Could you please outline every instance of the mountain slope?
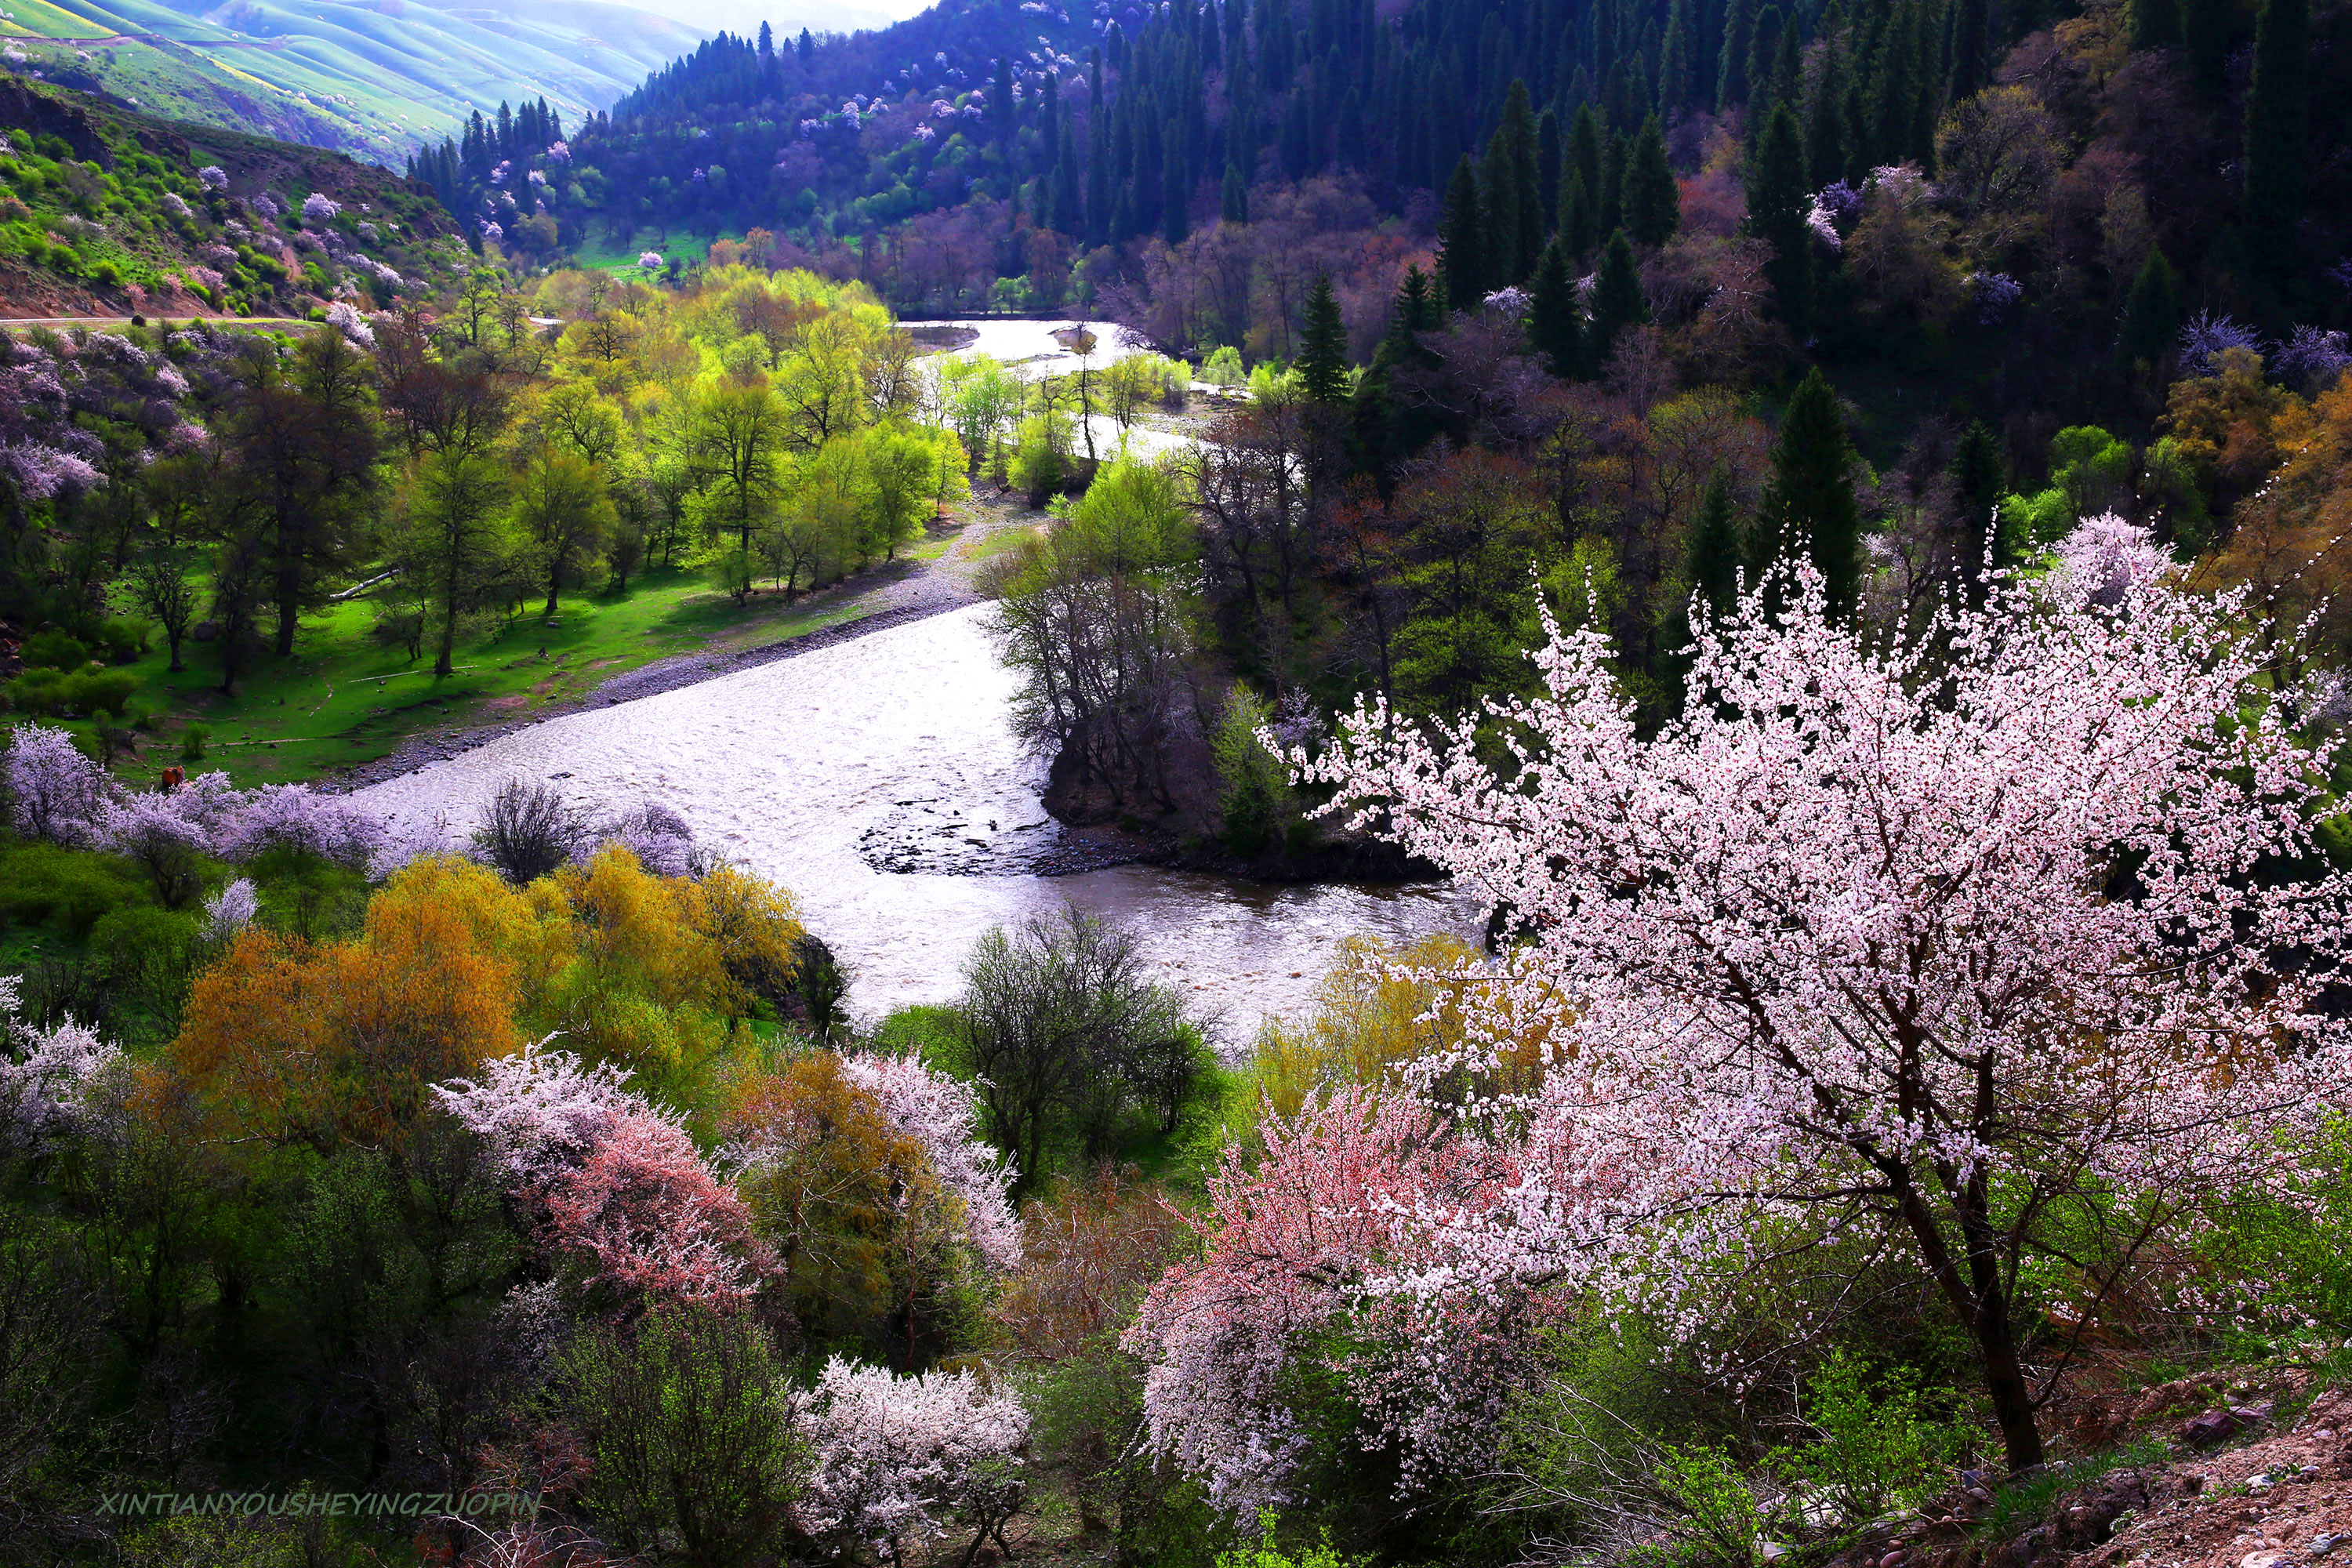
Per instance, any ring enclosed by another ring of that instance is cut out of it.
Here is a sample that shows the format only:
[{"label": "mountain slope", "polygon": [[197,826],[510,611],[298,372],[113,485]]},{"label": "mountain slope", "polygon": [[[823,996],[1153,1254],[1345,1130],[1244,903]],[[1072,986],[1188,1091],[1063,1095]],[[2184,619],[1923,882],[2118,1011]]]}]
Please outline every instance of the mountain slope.
[{"label": "mountain slope", "polygon": [[444,284],[471,261],[451,222],[426,188],[350,155],[212,127],[176,123],[114,108],[78,93],[0,76],[0,315],[156,314],[306,315],[340,298],[367,307]]},{"label": "mountain slope", "polygon": [[8,0],[0,6],[0,35],[11,38],[9,63],[50,80],[113,96],[144,110],[181,120],[338,148],[389,164],[457,130],[471,110],[538,97],[572,118],[614,100],[651,69],[696,46],[705,30],[665,16],[595,0],[509,0],[494,8],[417,4],[410,0],[316,0],[298,5],[286,0]]}]

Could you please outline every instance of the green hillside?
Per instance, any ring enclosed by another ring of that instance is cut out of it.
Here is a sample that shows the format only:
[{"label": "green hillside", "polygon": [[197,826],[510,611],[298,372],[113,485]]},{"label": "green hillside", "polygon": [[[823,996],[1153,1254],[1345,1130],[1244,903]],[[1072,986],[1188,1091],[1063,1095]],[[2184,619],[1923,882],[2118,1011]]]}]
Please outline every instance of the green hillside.
[{"label": "green hillside", "polygon": [[422,5],[407,0],[316,0],[299,6],[278,0],[0,0],[0,62],[47,80],[107,95],[161,117],[332,148],[386,163],[456,131],[468,112],[507,100],[543,98],[572,119],[612,101],[652,69],[694,47],[705,32],[683,22],[593,0],[509,0],[494,7]]},{"label": "green hillside", "polygon": [[0,76],[0,315],[24,317],[81,314],[307,316],[339,298],[368,309],[446,282],[471,259],[430,192],[380,166],[341,153],[214,127],[176,123],[112,107],[81,94]]}]

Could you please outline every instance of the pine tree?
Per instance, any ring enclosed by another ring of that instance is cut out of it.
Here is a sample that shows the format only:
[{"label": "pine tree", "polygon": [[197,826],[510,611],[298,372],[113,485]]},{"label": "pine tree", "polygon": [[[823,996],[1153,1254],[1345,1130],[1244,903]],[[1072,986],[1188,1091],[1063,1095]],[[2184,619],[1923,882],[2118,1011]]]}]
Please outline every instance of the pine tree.
[{"label": "pine tree", "polygon": [[1436,265],[1439,282],[1450,307],[1469,308],[1484,298],[1486,276],[1481,250],[1482,215],[1478,180],[1466,153],[1460,157],[1447,187],[1440,228]]},{"label": "pine tree", "polygon": [[1327,273],[1318,276],[1306,302],[1298,351],[1294,363],[1307,396],[1315,402],[1333,405],[1347,399],[1350,392],[1345,326]]},{"label": "pine tree", "polygon": [[2182,15],[2179,0],[2128,0],[2128,47],[2135,51],[2178,47],[2182,39]]},{"label": "pine tree", "polygon": [[2291,256],[2305,202],[2310,25],[2309,0],[2264,0],[2257,26],[2252,68],[2246,99],[2242,212],[2251,251],[2281,269]]},{"label": "pine tree", "polygon": [[1801,550],[1823,577],[1829,613],[1836,620],[1851,615],[1858,594],[1861,563],[1861,518],[1852,479],[1856,460],[1833,390],[1816,365],[1792,395],[1771,454],[1772,470],[1761,512],[1759,544],[1768,562],[1790,549]]},{"label": "pine tree", "polygon": [[1833,41],[1826,49],[1805,109],[1804,155],[1809,187],[1818,190],[1842,178],[1848,161],[1848,129],[1843,116],[1848,71],[1844,48]]},{"label": "pine tree", "polygon": [[1623,220],[1622,200],[1625,147],[1612,130],[1605,135],[1602,143],[1602,168],[1596,211],[1596,234],[1608,234],[1622,226]]},{"label": "pine tree", "polygon": [[1576,286],[1562,241],[1556,236],[1545,248],[1533,277],[1528,329],[1528,340],[1552,374],[1565,380],[1575,377],[1583,366],[1583,329]]},{"label": "pine tree", "polygon": [[1085,233],[1084,209],[1081,203],[1077,155],[1074,134],[1066,118],[1060,131],[1055,165],[1053,173],[1052,226],[1063,234],[1076,237]]},{"label": "pine tree", "polygon": [[993,79],[989,97],[989,112],[1000,142],[1010,151],[1016,127],[1016,101],[1014,98],[1012,66],[1009,58],[1000,57],[996,61]]},{"label": "pine tree", "polygon": [[1972,421],[1959,437],[1949,469],[1958,524],[1956,563],[1961,582],[1969,585],[1972,598],[1981,599],[1989,548],[1990,563],[1997,571],[2013,565],[2013,553],[1995,530],[1998,502],[2004,488],[2004,467],[1999,437],[1980,420]]},{"label": "pine tree", "polygon": [[1662,127],[1654,112],[1645,120],[1630,152],[1624,198],[1625,226],[1635,242],[1653,247],[1662,245],[1680,227],[1679,190],[1668,160]]},{"label": "pine tree", "polygon": [[1181,245],[1189,236],[1191,183],[1181,121],[1171,121],[1164,142],[1164,192],[1162,201],[1163,235],[1171,246]]},{"label": "pine tree", "polygon": [[1974,94],[1988,83],[1990,36],[1989,0],[1960,0],[1954,26],[1950,98],[1956,101]]},{"label": "pine tree", "polygon": [[1587,363],[1602,365],[1618,346],[1618,337],[1626,328],[1650,321],[1649,306],[1642,288],[1632,246],[1622,228],[1613,232],[1603,251],[1594,287]]},{"label": "pine tree", "polygon": [[[1591,103],[1585,101],[1577,108],[1567,146],[1568,172],[1580,178],[1587,202],[1597,202],[1601,191],[1603,152],[1601,132],[1597,116]],[[1595,233],[1591,243],[1597,243],[1599,236]]]},{"label": "pine tree", "polygon": [[1509,282],[1523,282],[1533,269],[1546,236],[1538,174],[1538,126],[1526,80],[1514,77],[1507,95],[1499,126],[1507,148],[1514,190],[1513,206],[1517,219],[1512,241],[1515,264]]},{"label": "pine tree", "polygon": [[1728,475],[1718,468],[1711,477],[1685,540],[1685,572],[1694,596],[1703,601],[1711,616],[1721,617],[1736,604],[1743,556],[1742,542]]},{"label": "pine tree", "polygon": [[1478,174],[1483,213],[1481,234],[1482,275],[1494,288],[1517,283],[1524,274],[1518,249],[1519,235],[1518,187],[1514,164],[1505,129],[1498,127],[1491,138]]},{"label": "pine tree", "polygon": [[1571,258],[1580,260],[1593,250],[1597,238],[1595,205],[1588,196],[1582,174],[1571,165],[1567,174],[1560,203],[1560,216],[1558,233]]},{"label": "pine tree", "polygon": [[1777,106],[1768,118],[1747,167],[1748,226],[1750,233],[1771,247],[1774,256],[1765,268],[1784,320],[1802,321],[1810,307],[1811,237],[1806,220],[1811,203],[1795,122],[1786,105]]},{"label": "pine tree", "polygon": [[2119,362],[2127,373],[2139,364],[2158,371],[2173,346],[2180,325],[2182,307],[2179,277],[2158,248],[2152,246],[2129,290],[2118,326],[2116,350]]},{"label": "pine tree", "polygon": [[1746,65],[1750,43],[1752,22],[1749,0],[1727,0],[1716,84],[1716,105],[1720,110],[1746,100],[1747,94]]},{"label": "pine tree", "polygon": [[2184,47],[2195,82],[2209,100],[2219,100],[2227,89],[2228,62],[2231,52],[2232,19],[2236,9],[2234,0],[2185,0],[2183,10]]},{"label": "pine tree", "polygon": [[800,32],[796,44],[796,51],[801,63],[804,68],[813,64],[815,47],[812,33],[804,26]]},{"label": "pine tree", "polygon": [[1238,165],[1230,162],[1226,165],[1221,194],[1221,216],[1225,223],[1240,225],[1249,223],[1248,190]]},{"label": "pine tree", "polygon": [[1537,187],[1542,210],[1540,219],[1543,233],[1549,235],[1558,227],[1559,217],[1559,204],[1563,186],[1564,143],[1556,112],[1548,107],[1539,118],[1538,130]]}]

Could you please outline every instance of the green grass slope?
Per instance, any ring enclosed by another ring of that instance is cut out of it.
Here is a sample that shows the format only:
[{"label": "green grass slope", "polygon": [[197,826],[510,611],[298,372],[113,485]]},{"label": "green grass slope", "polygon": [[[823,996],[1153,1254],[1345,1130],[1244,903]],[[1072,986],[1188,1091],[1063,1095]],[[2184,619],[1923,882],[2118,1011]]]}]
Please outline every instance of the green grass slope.
[{"label": "green grass slope", "polygon": [[[307,316],[339,295],[368,307],[446,281],[471,260],[453,224],[426,188],[351,155],[210,126],[178,123],[121,109],[72,90],[0,77],[0,315],[23,317],[89,314]],[[306,223],[301,205],[317,193],[340,208],[333,218]],[[199,172],[215,165],[226,184],[209,189]]]},{"label": "green grass slope", "polygon": [[611,102],[651,70],[708,36],[689,24],[598,0],[508,0],[495,6],[426,5],[412,0],[0,0],[0,47],[7,65],[53,82],[103,94],[159,116],[347,151],[378,162],[396,163],[420,144],[455,133],[469,111],[542,95],[570,121]]}]

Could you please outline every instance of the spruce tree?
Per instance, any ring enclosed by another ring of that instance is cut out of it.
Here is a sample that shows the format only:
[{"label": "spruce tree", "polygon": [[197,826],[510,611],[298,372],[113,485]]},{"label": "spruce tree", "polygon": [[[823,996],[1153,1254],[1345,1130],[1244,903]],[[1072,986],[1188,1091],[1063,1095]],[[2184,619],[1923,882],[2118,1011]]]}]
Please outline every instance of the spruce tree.
[{"label": "spruce tree", "polygon": [[1581,173],[1571,166],[1567,173],[1561,197],[1558,234],[1571,258],[1580,260],[1591,252],[1597,240],[1595,204],[1589,197]]},{"label": "spruce tree", "polygon": [[2182,16],[2179,0],[2128,0],[2128,47],[2134,51],[2179,47],[2182,39]]},{"label": "spruce tree", "polygon": [[1515,262],[1509,282],[1524,282],[1534,268],[1548,231],[1542,216],[1542,194],[1538,183],[1538,131],[1530,96],[1524,79],[1515,77],[1507,94],[1499,128],[1508,150],[1514,190],[1515,232],[1511,238]]},{"label": "spruce tree", "polygon": [[1679,190],[1668,160],[1662,126],[1654,112],[1645,120],[1631,151],[1624,198],[1624,224],[1633,240],[1651,248],[1664,244],[1680,226]]},{"label": "spruce tree", "polygon": [[1295,366],[1308,397],[1318,404],[1334,405],[1345,400],[1350,392],[1345,326],[1327,273],[1318,276],[1307,300]]},{"label": "spruce tree", "polygon": [[1533,277],[1528,329],[1528,340],[1552,374],[1565,380],[1577,376],[1583,363],[1583,328],[1576,285],[1562,240],[1556,236],[1543,251]]},{"label": "spruce tree", "polygon": [[2209,100],[2219,100],[2227,89],[2228,64],[2231,50],[2232,20],[2235,11],[2234,0],[2184,0],[2183,14],[2184,48],[2195,83]]},{"label": "spruce tree", "polygon": [[1961,582],[1970,586],[1971,597],[1980,599],[1988,558],[1995,570],[2009,568],[2014,563],[1995,530],[1998,502],[2004,488],[2005,475],[2000,439],[1981,420],[1973,421],[1961,434],[1949,469],[1958,525],[1955,563]]},{"label": "spruce tree", "polygon": [[1249,223],[1248,190],[1237,164],[1227,162],[1221,192],[1221,216],[1225,223],[1240,225]]},{"label": "spruce tree", "polygon": [[1810,198],[1795,121],[1783,104],[1770,112],[1747,166],[1747,222],[1749,232],[1770,247],[1774,255],[1764,269],[1774,289],[1780,314],[1791,322],[1803,320],[1810,307],[1811,236],[1807,224]]},{"label": "spruce tree", "polygon": [[1607,234],[1622,226],[1623,220],[1622,195],[1626,148],[1612,130],[1605,135],[1602,143],[1602,169],[1596,212],[1596,234]]},{"label": "spruce tree", "polygon": [[1845,51],[1834,41],[1826,49],[1806,105],[1803,141],[1808,185],[1815,191],[1843,178],[1848,160],[1848,131],[1844,117],[1848,71]]},{"label": "spruce tree", "polygon": [[1164,192],[1162,203],[1163,235],[1171,246],[1181,245],[1190,234],[1189,207],[1191,183],[1181,121],[1171,121],[1164,142]]},{"label": "spruce tree", "polygon": [[1603,250],[1594,287],[1590,338],[1586,345],[1588,364],[1604,365],[1617,346],[1619,336],[1626,328],[1650,321],[1649,306],[1642,288],[1631,243],[1622,229],[1613,232]]},{"label": "spruce tree", "polygon": [[1518,282],[1524,274],[1518,251],[1519,233],[1518,190],[1515,166],[1505,129],[1498,127],[1491,138],[1478,172],[1482,210],[1481,247],[1482,276],[1494,289]]},{"label": "spruce tree", "polygon": [[1718,618],[1728,613],[1736,602],[1744,554],[1729,479],[1719,468],[1711,477],[1685,540],[1685,572],[1694,596],[1703,601],[1710,614]]},{"label": "spruce tree", "polygon": [[[1591,102],[1584,102],[1577,108],[1567,146],[1568,172],[1580,178],[1587,202],[1597,202],[1601,187],[1602,150],[1601,127]],[[1596,232],[1590,243],[1597,243],[1599,236]]]},{"label": "spruce tree", "polygon": [[2263,0],[2257,26],[2252,75],[2246,98],[2242,214],[2252,254],[2267,258],[2274,269],[2282,269],[2293,250],[2294,237],[2304,212],[2308,108],[2309,0]]},{"label": "spruce tree", "polygon": [[1436,265],[1439,282],[1449,306],[1459,308],[1474,307],[1486,292],[1481,244],[1482,216],[1478,181],[1467,153],[1461,155],[1447,187],[1441,221]]},{"label": "spruce tree", "polygon": [[1772,470],[1759,520],[1759,544],[1768,562],[1789,551],[1801,551],[1822,576],[1830,616],[1840,621],[1851,615],[1857,598],[1861,566],[1861,519],[1853,479],[1856,459],[1833,390],[1816,365],[1792,395],[1771,454]]},{"label": "spruce tree", "polygon": [[1563,186],[1564,143],[1556,112],[1548,107],[1539,118],[1538,132],[1537,187],[1541,208],[1542,233],[1548,235],[1558,227],[1559,219],[1559,203]]},{"label": "spruce tree", "polygon": [[1749,0],[1727,0],[1717,73],[1715,102],[1719,110],[1745,101],[1747,95],[1746,66],[1751,36],[1751,8]]},{"label": "spruce tree", "polygon": [[2182,305],[2179,275],[2158,247],[2152,246],[2130,289],[2118,324],[2116,349],[2118,361],[2127,373],[2142,364],[2158,371],[2173,346],[2180,325]]},{"label": "spruce tree", "polygon": [[1987,85],[1990,42],[1989,0],[1959,0],[1953,29],[1953,58],[1951,72],[1951,97],[1954,102],[1972,95]]}]

